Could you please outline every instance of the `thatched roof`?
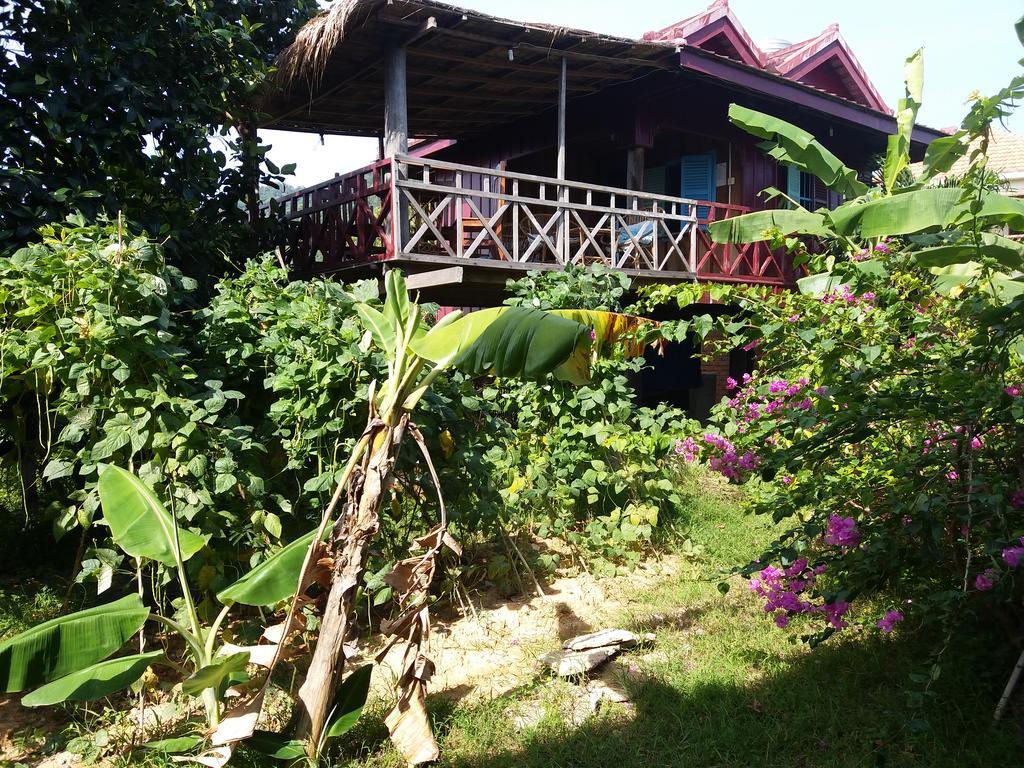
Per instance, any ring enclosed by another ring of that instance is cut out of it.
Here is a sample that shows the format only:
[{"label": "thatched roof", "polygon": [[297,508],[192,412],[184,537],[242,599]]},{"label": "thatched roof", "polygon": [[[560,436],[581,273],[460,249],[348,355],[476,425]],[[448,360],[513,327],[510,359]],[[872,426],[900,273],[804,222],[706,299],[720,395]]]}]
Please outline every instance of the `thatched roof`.
[{"label": "thatched roof", "polygon": [[407,46],[409,130],[413,136],[457,136],[553,107],[557,102],[560,58],[569,60],[569,96],[587,95],[663,68],[678,70],[675,45],[663,42],[647,42],[561,27],[508,20],[430,0],[339,0],[332,8],[310,21],[277,60],[278,72],[264,97],[263,108],[270,116],[264,127],[332,133],[379,135],[383,122],[383,65],[387,48],[397,43]]}]

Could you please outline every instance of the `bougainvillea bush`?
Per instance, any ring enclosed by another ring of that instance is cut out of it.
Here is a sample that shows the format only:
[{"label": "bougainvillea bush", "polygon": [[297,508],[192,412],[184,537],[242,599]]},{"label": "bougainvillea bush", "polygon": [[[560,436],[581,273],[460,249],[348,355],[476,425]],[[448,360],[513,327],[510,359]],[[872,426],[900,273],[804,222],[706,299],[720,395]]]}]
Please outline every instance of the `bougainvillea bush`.
[{"label": "bougainvillea bush", "polygon": [[[701,463],[750,489],[752,510],[786,524],[786,532],[756,561],[740,569],[766,612],[780,627],[796,621],[812,644],[855,624],[884,634],[908,627],[933,628],[939,650],[955,626],[1005,624],[1020,632],[1024,568],[1024,245],[1004,234],[1024,228],[1024,201],[1007,199],[992,187],[986,156],[989,127],[1024,90],[1024,78],[1017,78],[1005,91],[975,103],[959,132],[932,145],[917,181],[906,181],[908,139],[893,137],[878,186],[870,189],[811,136],[774,118],[733,106],[732,121],[767,140],[773,156],[818,176],[851,198],[836,210],[807,211],[794,204],[713,226],[711,234],[722,241],[769,240],[791,251],[808,274],[798,281],[799,290],[778,293],[754,288],[715,287],[713,297],[734,309],[713,321],[728,346],[743,346],[757,355],[756,372],[728,382],[729,390],[705,431],[681,435],[676,447],[681,462]],[[920,54],[908,60],[908,95],[900,104],[901,137],[908,137],[920,96]],[[648,302],[696,303],[704,289],[689,287],[650,290]],[[966,154],[971,168],[956,186],[932,184],[933,179]],[[682,336],[713,325],[683,322],[665,332]],[[808,251],[799,235],[816,236],[821,247]]]}]

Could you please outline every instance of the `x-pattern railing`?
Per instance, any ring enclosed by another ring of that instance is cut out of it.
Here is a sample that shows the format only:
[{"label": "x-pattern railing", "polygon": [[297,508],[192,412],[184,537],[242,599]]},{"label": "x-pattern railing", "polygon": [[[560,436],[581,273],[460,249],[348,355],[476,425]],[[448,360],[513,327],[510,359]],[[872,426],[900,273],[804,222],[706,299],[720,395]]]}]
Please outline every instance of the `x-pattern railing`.
[{"label": "x-pattern railing", "polygon": [[287,246],[287,256],[299,273],[327,272],[344,265],[397,258],[491,261],[522,265],[581,265],[599,263],[618,269],[663,273],[676,279],[787,284],[791,278],[783,260],[763,243],[728,245],[713,242],[707,229],[710,222],[748,212],[746,207],[662,195],[435,160],[405,156],[389,159],[283,198],[287,218],[297,221]]}]

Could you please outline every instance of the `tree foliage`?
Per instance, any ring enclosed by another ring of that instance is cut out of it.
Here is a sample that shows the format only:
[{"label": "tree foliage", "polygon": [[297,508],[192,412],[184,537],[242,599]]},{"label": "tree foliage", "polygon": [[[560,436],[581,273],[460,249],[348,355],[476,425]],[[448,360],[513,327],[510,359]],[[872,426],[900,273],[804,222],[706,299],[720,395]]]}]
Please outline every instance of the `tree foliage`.
[{"label": "tree foliage", "polygon": [[152,0],[145,2],[113,3],[100,0],[17,0],[0,6],[0,26],[5,52],[0,64],[0,251],[28,243],[37,228],[79,210],[90,220],[100,213],[121,214],[140,228],[167,238],[170,259],[194,274],[220,273],[227,259],[237,261],[258,252],[241,204],[260,181],[274,182],[279,170],[264,160],[267,146],[237,132],[255,125],[254,91],[266,76],[274,53],[288,43],[297,26],[317,9],[314,0]]}]

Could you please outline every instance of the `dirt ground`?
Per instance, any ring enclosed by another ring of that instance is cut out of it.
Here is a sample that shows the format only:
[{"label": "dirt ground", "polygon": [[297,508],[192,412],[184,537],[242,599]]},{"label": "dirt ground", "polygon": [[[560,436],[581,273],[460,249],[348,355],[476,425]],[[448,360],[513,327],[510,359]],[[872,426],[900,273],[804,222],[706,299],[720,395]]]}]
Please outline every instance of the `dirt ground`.
[{"label": "dirt ground", "polygon": [[[542,585],[544,593],[504,597],[495,589],[472,595],[473,608],[452,606],[435,611],[428,653],[436,668],[429,691],[453,699],[480,700],[498,697],[535,680],[543,672],[537,658],[541,653],[558,648],[564,640],[588,632],[615,627],[631,598],[655,582],[677,575],[687,564],[680,558],[670,556],[644,562],[629,574],[598,578],[584,572],[555,578]],[[48,736],[58,735],[66,720],[60,710],[21,708],[18,695],[0,696],[0,766],[35,760],[30,754],[41,746]],[[393,689],[395,661],[401,649],[394,649],[385,660],[380,671],[374,675],[374,691],[386,700]],[[76,756],[65,751],[46,759],[40,766],[51,768],[76,765]],[[367,644],[364,658],[372,659],[382,644],[378,635]]]},{"label": "dirt ground", "polygon": [[[588,573],[559,577],[543,585],[545,596],[535,594],[503,598],[494,591],[473,595],[475,612],[450,610],[434,617],[428,655],[436,666],[429,691],[455,699],[477,700],[498,697],[534,680],[541,671],[537,655],[560,647],[562,641],[584,633],[615,627],[631,598],[657,581],[677,575],[687,564],[677,556],[644,562],[631,573],[598,579]],[[374,683],[383,690],[392,684],[393,675],[376,674]],[[401,653],[396,648],[385,660],[384,667]],[[373,657],[371,645],[367,657]]]}]

